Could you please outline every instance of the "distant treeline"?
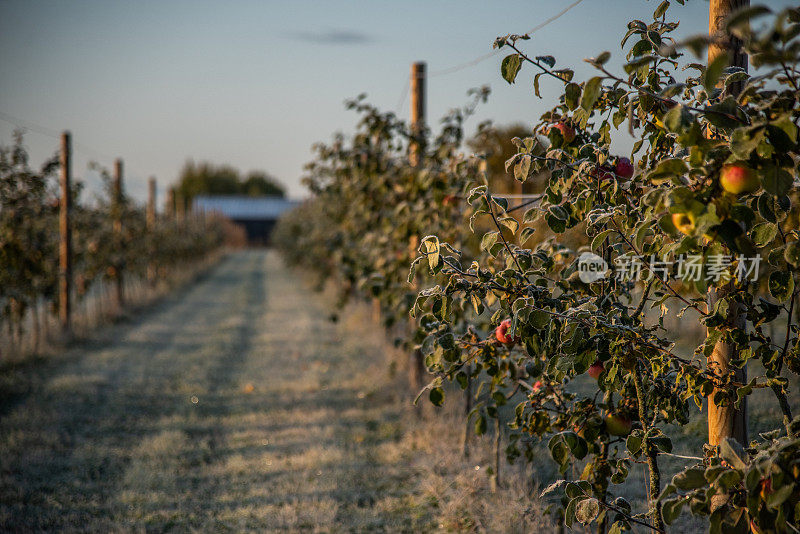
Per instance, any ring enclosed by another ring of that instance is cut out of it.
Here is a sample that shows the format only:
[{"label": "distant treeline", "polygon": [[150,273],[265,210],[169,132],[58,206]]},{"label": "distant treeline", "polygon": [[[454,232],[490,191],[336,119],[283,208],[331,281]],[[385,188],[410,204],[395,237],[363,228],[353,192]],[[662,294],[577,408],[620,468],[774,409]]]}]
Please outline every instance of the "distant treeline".
[{"label": "distant treeline", "polygon": [[179,177],[179,182],[175,189],[176,193],[189,203],[197,195],[235,195],[262,196],[267,195],[285,197],[285,188],[281,183],[264,171],[251,171],[245,175],[241,174],[239,170],[229,165],[217,165],[207,162],[196,163],[190,160],[185,163]]}]

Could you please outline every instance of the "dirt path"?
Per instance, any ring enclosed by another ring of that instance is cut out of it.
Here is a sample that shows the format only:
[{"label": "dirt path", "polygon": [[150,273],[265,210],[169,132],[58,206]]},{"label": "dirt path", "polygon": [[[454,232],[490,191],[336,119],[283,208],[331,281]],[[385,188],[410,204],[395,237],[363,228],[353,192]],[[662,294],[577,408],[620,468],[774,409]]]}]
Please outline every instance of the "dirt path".
[{"label": "dirt path", "polygon": [[116,342],[76,350],[41,368],[33,391],[0,410],[0,530],[179,531],[303,530],[340,531],[419,530],[425,518],[408,495],[409,478],[414,476],[399,445],[403,411],[385,375],[385,362],[377,334],[356,332],[352,324],[331,324],[327,305],[282,267],[277,256],[265,251],[243,251],[226,259],[198,284],[160,304],[135,323],[116,327],[119,336]]}]

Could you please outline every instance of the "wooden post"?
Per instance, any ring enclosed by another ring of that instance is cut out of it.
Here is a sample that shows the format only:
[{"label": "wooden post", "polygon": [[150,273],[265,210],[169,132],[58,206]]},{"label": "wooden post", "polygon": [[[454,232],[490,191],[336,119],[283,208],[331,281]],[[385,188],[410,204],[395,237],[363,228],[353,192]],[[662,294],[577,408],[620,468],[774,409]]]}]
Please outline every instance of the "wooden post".
[{"label": "wooden post", "polygon": [[[743,445],[748,444],[747,419],[747,407],[746,396],[738,410],[732,404],[725,406],[717,406],[713,400],[716,390],[708,397],[708,440],[710,445],[716,446],[726,438],[733,438]],[[719,340],[715,345],[712,353],[707,362],[709,368],[720,377],[727,377],[733,372],[733,380],[742,383],[748,382],[746,369],[730,368],[730,361],[737,357],[735,346]],[[716,35],[724,31],[724,21],[734,11],[750,4],[749,0],[711,0],[709,4],[709,35]],[[709,46],[708,55],[709,64],[721,54],[728,54],[731,58],[731,65],[748,69],[748,59],[741,49],[741,43],[731,36],[727,36],[726,42]],[[735,306],[730,306],[727,327],[742,329],[746,327],[746,319]],[[708,311],[711,312],[718,299],[733,289],[733,285],[718,289],[710,288],[707,298]],[[732,88],[732,93],[741,89]]]},{"label": "wooden post", "polygon": [[150,177],[148,183],[148,199],[146,211],[146,221],[147,229],[151,231],[154,230],[156,221],[156,205],[157,185],[155,177]]},{"label": "wooden post", "polygon": [[177,219],[179,223],[183,223],[185,221],[186,213],[186,205],[184,196],[176,191],[174,198],[175,198],[176,212]]},{"label": "wooden post", "polygon": [[[415,137],[419,136],[424,132],[425,116],[425,62],[417,62],[412,64],[410,78],[410,124],[412,133]],[[414,396],[423,385],[425,369],[421,350],[415,349],[411,355],[409,369],[409,381]],[[418,138],[409,145],[409,164],[415,168],[421,164],[421,153],[423,149],[420,145],[420,141]],[[410,260],[416,256],[419,243],[419,237],[415,235],[410,238],[408,247]],[[409,322],[409,327],[412,332],[416,330],[417,324],[412,318]],[[412,283],[412,291],[418,291],[418,285],[415,279]]]},{"label": "wooden post", "polygon": [[148,251],[151,257],[147,267],[147,277],[148,281],[151,286],[155,285],[157,274],[157,266],[153,258],[154,250],[154,234],[156,226],[156,204],[157,186],[155,177],[150,177],[148,183],[148,198],[146,212],[146,226],[148,233],[149,242]]},{"label": "wooden post", "polygon": [[[730,65],[748,70],[748,56],[742,49],[742,44],[740,40],[725,33],[725,22],[732,12],[750,5],[750,0],[709,0],[709,32],[711,36],[717,35],[724,36],[724,40],[710,44],[708,51],[708,60],[709,64],[717,57],[724,54],[730,56]],[[743,87],[743,83],[729,89],[730,92],[738,94]]]},{"label": "wooden post", "polygon": [[117,158],[114,163],[113,190],[113,204],[112,208],[113,214],[113,227],[116,243],[116,251],[119,255],[116,262],[115,269],[115,304],[118,311],[123,308],[125,301],[123,275],[123,246],[124,242],[122,234],[123,189],[123,163],[121,159]]},{"label": "wooden post", "polygon": [[66,339],[71,335],[71,302],[72,268],[71,263],[72,251],[70,217],[72,200],[71,196],[71,134],[66,130],[61,136],[60,159],[60,186],[61,196],[60,200],[59,223],[60,240],[59,249],[59,318],[62,334]]},{"label": "wooden post", "polygon": [[167,191],[165,203],[165,214],[166,218],[171,219],[174,217],[175,211],[175,191],[174,187],[170,187]]},{"label": "wooden post", "polygon": [[[425,116],[425,80],[426,64],[423,62],[416,62],[411,65],[410,82],[410,123],[412,135],[417,136],[421,135],[424,130]],[[409,160],[412,166],[417,166],[420,162],[420,148],[418,140],[410,143],[409,152]]]}]

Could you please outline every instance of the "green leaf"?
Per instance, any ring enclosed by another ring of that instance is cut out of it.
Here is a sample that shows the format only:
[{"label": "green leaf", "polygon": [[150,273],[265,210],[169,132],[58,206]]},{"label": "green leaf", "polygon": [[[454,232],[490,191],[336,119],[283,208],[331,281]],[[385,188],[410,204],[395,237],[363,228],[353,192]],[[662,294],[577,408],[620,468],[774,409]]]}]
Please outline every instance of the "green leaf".
[{"label": "green leaf", "polygon": [[530,314],[528,320],[530,325],[537,329],[542,329],[549,325],[551,321],[551,315],[545,311],[539,310],[533,310]]},{"label": "green leaf", "polygon": [[759,143],[763,140],[765,133],[763,128],[752,129],[750,128],[738,128],[732,133],[730,144],[731,150],[735,156],[743,160],[749,159],[751,153],[758,147]]},{"label": "green leaf", "polygon": [[521,157],[517,163],[514,168],[514,175],[515,179],[521,182],[525,182],[527,179],[530,172],[531,165],[532,159],[530,155],[524,153]]},{"label": "green leaf", "polygon": [[673,477],[672,482],[677,488],[686,491],[704,487],[707,483],[704,473],[706,469],[695,467],[677,474]]},{"label": "green leaf", "polygon": [[665,524],[672,524],[679,516],[682,508],[686,501],[686,497],[678,497],[665,501],[662,505],[662,514]]},{"label": "green leaf", "polygon": [[791,174],[782,168],[778,167],[775,167],[768,170],[763,177],[762,184],[765,190],[775,196],[784,196],[791,190],[793,183],[793,178]]},{"label": "green leaf", "polygon": [[499,219],[499,223],[503,226],[507,228],[515,235],[519,227],[519,222],[512,217],[504,217]]},{"label": "green leaf", "polygon": [[693,120],[691,115],[687,108],[681,105],[676,105],[666,113],[663,121],[666,127],[672,132],[678,133],[682,132],[692,124]]},{"label": "green leaf", "polygon": [[662,180],[669,177],[676,176],[682,176],[688,172],[688,166],[684,160],[676,158],[669,158],[661,161],[656,167],[656,168],[647,175],[648,179],[656,181]]},{"label": "green leaf", "polygon": [[423,240],[424,247],[425,245],[429,266],[432,271],[438,266],[440,257],[440,246],[438,237],[434,236],[426,236]]},{"label": "green leaf", "polygon": [[575,83],[571,82],[565,86],[565,103],[570,110],[575,110],[578,106],[580,100],[581,92],[581,87]]},{"label": "green leaf", "polygon": [[483,237],[481,241],[481,249],[487,251],[498,241],[499,232],[495,230],[496,231],[491,231],[486,233]]},{"label": "green leaf", "polygon": [[659,450],[667,453],[671,453],[673,449],[671,439],[665,436],[657,436],[655,437],[648,438],[648,441]]},{"label": "green leaf", "polygon": [[755,246],[760,248],[765,246],[772,242],[777,235],[778,229],[776,224],[767,222],[756,224],[751,231],[751,238]]},{"label": "green leaf", "polygon": [[666,12],[670,5],[670,3],[668,0],[664,0],[655,10],[653,16],[654,19],[658,19],[662,17]]},{"label": "green leaf", "polygon": [[594,498],[579,500],[575,508],[575,517],[581,524],[588,524],[598,517],[600,510],[599,502]]},{"label": "green leaf", "polygon": [[776,509],[782,505],[792,494],[795,488],[795,484],[789,482],[773,492],[767,498],[767,508]]},{"label": "green leaf", "polygon": [[[637,57],[624,65],[624,69],[626,73],[631,74],[641,68],[658,59],[654,56],[648,55],[643,56]],[[646,41],[640,41],[640,43],[644,43],[650,47],[650,43]]]},{"label": "green leaf", "polygon": [[535,228],[531,227],[524,227],[520,235],[520,245],[524,245],[535,233]]},{"label": "green leaf", "polygon": [[642,436],[640,432],[633,432],[626,440],[626,447],[629,452],[635,456],[638,455],[642,448]]},{"label": "green leaf", "polygon": [[504,58],[501,64],[501,76],[510,84],[514,83],[516,77],[521,68],[521,57],[517,54],[510,54]]},{"label": "green leaf", "polygon": [[556,62],[556,61],[554,57],[550,55],[545,55],[547,56],[536,56],[535,59],[540,62],[546,64],[549,68],[553,68]]},{"label": "green leaf", "polygon": [[585,60],[593,65],[600,67],[607,63],[610,58],[610,52],[604,51],[596,57]]},{"label": "green leaf", "polygon": [[800,267],[800,242],[794,241],[787,244],[784,253],[784,259],[790,264],[796,267]]},{"label": "green leaf", "polygon": [[780,302],[785,302],[790,298],[794,291],[794,281],[792,275],[792,273],[784,271],[775,271],[770,274],[768,286],[771,295]]},{"label": "green leaf", "polygon": [[546,222],[551,230],[558,234],[566,232],[566,222],[563,220],[556,217],[551,213],[548,213],[545,218]]},{"label": "green leaf", "polygon": [[593,77],[585,83],[580,102],[580,107],[587,111],[591,111],[601,92],[602,86],[602,77]]},{"label": "green leaf", "polygon": [[486,418],[484,414],[480,413],[476,419],[474,428],[477,435],[482,435],[486,433],[487,427],[487,422]]},{"label": "green leaf", "polygon": [[482,314],[484,310],[484,306],[480,297],[473,293],[470,297],[472,304],[476,314],[478,315]]},{"label": "green leaf", "polygon": [[609,230],[605,230],[597,234],[593,239],[591,243],[591,249],[596,250],[600,247],[607,237],[612,234],[615,230],[611,229]]},{"label": "green leaf", "polygon": [[443,402],[444,398],[444,390],[440,387],[435,387],[430,390],[429,394],[429,398],[432,403],[436,406],[441,406]]}]

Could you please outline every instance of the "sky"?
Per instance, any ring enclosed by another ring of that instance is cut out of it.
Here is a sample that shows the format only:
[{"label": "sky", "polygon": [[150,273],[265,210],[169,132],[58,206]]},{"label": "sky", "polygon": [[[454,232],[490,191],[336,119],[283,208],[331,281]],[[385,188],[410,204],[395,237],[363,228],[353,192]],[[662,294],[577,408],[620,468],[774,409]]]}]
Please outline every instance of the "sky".
[{"label": "sky", "polygon": [[[0,145],[10,145],[15,127],[28,126],[25,143],[36,166],[56,151],[59,131],[71,130],[75,147],[73,174],[85,181],[90,191],[98,190],[99,178],[86,167],[91,160],[111,169],[114,156],[124,158],[126,190],[137,200],[145,199],[147,177],[157,177],[161,199],[166,186],[175,181],[186,159],[232,165],[244,171],[263,169],[285,184],[291,197],[300,198],[307,195],[300,182],[314,142],[330,140],[335,131],[352,132],[358,117],[344,108],[344,101],[364,92],[380,108],[408,116],[407,81],[411,62],[426,60],[430,74],[427,91],[428,123],[434,126],[449,109],[465,104],[468,89],[488,84],[493,91],[488,103],[480,107],[468,130],[482,121],[535,123],[538,116],[555,104],[558,83],[542,80],[542,101],[533,94],[532,70],[523,68],[515,85],[506,84],[498,70],[505,51],[454,73],[435,74],[490,53],[495,36],[526,32],[566,8],[573,0],[528,0],[510,1],[446,0],[364,1],[326,0],[257,1],[165,0],[0,0]],[[558,66],[575,68],[578,82],[593,71],[581,60],[605,50],[612,52],[612,67],[621,65],[620,41],[631,18],[649,21],[660,0],[584,0],[535,34],[523,46],[534,55],[555,55]],[[681,21],[679,36],[707,32],[708,1],[690,0],[682,7],[673,2],[669,18]]]}]

